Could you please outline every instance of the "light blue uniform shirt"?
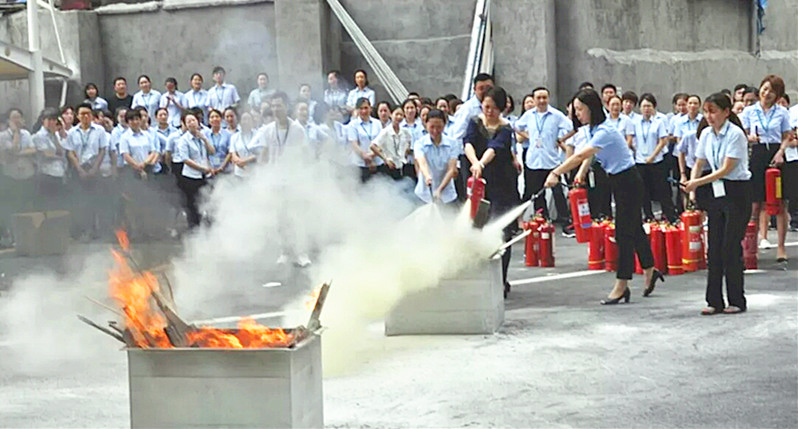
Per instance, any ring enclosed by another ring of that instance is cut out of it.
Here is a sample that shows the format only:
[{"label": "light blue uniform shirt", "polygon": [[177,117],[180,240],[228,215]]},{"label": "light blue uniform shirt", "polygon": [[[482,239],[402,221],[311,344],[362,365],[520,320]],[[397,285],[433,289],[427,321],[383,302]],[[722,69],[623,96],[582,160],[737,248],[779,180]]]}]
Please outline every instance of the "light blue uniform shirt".
[{"label": "light blue uniform shirt", "polygon": [[351,108],[355,108],[356,101],[360,98],[366,98],[369,100],[372,107],[376,106],[375,93],[372,89],[366,87],[362,90],[355,88],[349,91],[347,98],[346,104]]},{"label": "light blue uniform shirt", "polygon": [[223,83],[221,86],[215,85],[208,90],[207,93],[209,101],[209,106],[223,113],[226,108],[238,103],[240,101],[240,97],[235,86],[231,84]]},{"label": "light blue uniform shirt", "polygon": [[141,90],[134,94],[132,101],[131,108],[135,108],[139,106],[146,108],[150,116],[154,117],[157,110],[160,106],[161,93],[154,89],[145,95]]},{"label": "light blue uniform shirt", "polygon": [[[149,135],[155,148],[155,151],[159,153],[159,155],[163,153],[164,148],[165,148],[168,135],[161,132],[156,128],[148,127],[148,129],[142,131]],[[159,173],[163,170],[160,162],[156,162],[153,167],[153,173]]]},{"label": "light blue uniform shirt", "polygon": [[[689,130],[682,133],[679,141],[674,148],[674,155],[685,154],[685,165],[691,169],[695,166],[696,152],[698,141],[696,135],[696,130]],[[705,164],[704,171],[709,170],[709,166]],[[708,128],[703,131],[708,132],[709,128]]]},{"label": "light blue uniform shirt", "polygon": [[[178,139],[182,138],[185,132],[178,129],[174,132],[170,134],[167,138],[165,146],[163,150],[164,153],[168,152],[174,154],[176,145]],[[173,156],[172,162],[178,162]]]},{"label": "light blue uniform shirt", "polygon": [[[167,109],[168,115],[168,122],[172,127],[179,128],[181,124],[181,110],[175,102],[171,101],[172,98],[183,107],[187,107],[187,101],[183,93],[176,91],[173,95],[167,92],[161,95],[159,107]],[[154,111],[151,116],[155,116]]]},{"label": "light blue uniform shirt", "polygon": [[687,134],[688,132],[693,131],[693,132],[697,131],[698,126],[700,122],[704,117],[700,114],[697,114],[695,119],[691,120],[688,114],[682,115],[679,121],[675,125],[675,127],[672,133],[675,137],[680,138]]},{"label": "light blue uniform shirt", "polygon": [[119,145],[119,150],[121,154],[128,154],[138,163],[143,163],[147,158],[151,152],[157,152],[156,142],[153,138],[153,133],[149,130],[136,133],[129,129],[121,137]]},{"label": "light blue uniform shirt", "polygon": [[108,102],[104,99],[101,97],[97,96],[93,101],[89,99],[85,99],[84,102],[91,104],[93,110],[107,111],[108,109]]},{"label": "light blue uniform shirt", "polygon": [[[243,131],[239,131],[232,135],[230,151],[236,153],[241,158],[247,158],[254,155],[259,155],[263,147],[260,139],[255,139],[255,130],[252,130],[248,133],[244,133]],[[255,166],[249,163],[246,168],[242,168],[236,165],[233,166],[234,174],[239,177],[246,177],[251,169]]]},{"label": "light blue uniform shirt", "polygon": [[755,134],[759,136],[760,140],[759,144],[775,144],[780,145],[782,141],[782,133],[791,130],[789,112],[785,107],[779,105],[775,105],[765,114],[759,102],[757,103],[744,109],[740,117],[743,127],[750,134]]},{"label": "light blue uniform shirt", "polygon": [[412,143],[414,144],[420,140],[425,134],[425,130],[421,122],[421,118],[417,118],[411,126],[406,120],[406,119],[401,122],[400,127],[408,129],[410,131],[412,138]]},{"label": "light blue uniform shirt", "polygon": [[631,120],[628,116],[621,114],[617,119],[613,119],[607,114],[605,123],[613,127],[617,130],[624,136],[626,136],[630,127],[632,127]]},{"label": "light blue uniform shirt", "polygon": [[633,111],[628,115],[621,113],[620,116],[627,119],[625,132],[621,132],[625,136],[630,135],[634,135],[634,122],[637,118],[643,116],[638,113]]},{"label": "light blue uniform shirt", "polygon": [[62,143],[62,147],[66,150],[75,152],[76,155],[81,165],[93,163],[101,148],[108,150],[109,145],[108,136],[104,129],[99,125],[92,123],[87,131],[84,132],[79,125],[72,127],[67,134],[67,139]]},{"label": "light blue uniform shirt", "polygon": [[[635,161],[639,164],[645,164],[648,157],[653,153],[661,138],[667,137],[668,135],[664,121],[656,116],[647,120],[641,115],[634,120],[634,129],[633,134],[635,138]],[[660,163],[663,159],[663,155],[666,151],[664,147],[655,158],[653,163]]]},{"label": "light blue uniform shirt", "polygon": [[213,168],[219,168],[223,163],[229,152],[231,138],[231,134],[227,129],[221,128],[217,134],[214,134],[211,129],[203,130],[202,133],[209,141],[215,150],[214,154],[209,156],[210,163]]},{"label": "light blue uniform shirt", "polygon": [[[351,144],[354,140],[358,143],[360,150],[369,153],[371,142],[378,136],[382,129],[380,121],[370,116],[368,122],[363,122],[360,117],[354,117],[347,126],[348,130],[348,134],[347,141]],[[362,167],[366,166],[364,160],[357,153],[352,153],[352,160],[355,165]],[[373,161],[376,166],[383,165],[383,160],[376,156]]]},{"label": "light blue uniform shirt", "polygon": [[587,128],[587,135],[588,139],[587,146],[599,149],[595,156],[605,171],[609,174],[617,174],[629,169],[635,165],[634,159],[622,135],[613,126],[603,123],[591,129]]},{"label": "light blue uniform shirt", "polygon": [[250,109],[253,109],[260,112],[262,103],[265,101],[269,101],[270,97],[275,93],[275,90],[269,88],[262,90],[259,88],[254,88],[250,93],[248,97],[247,103]]},{"label": "light blue uniform shirt", "polygon": [[541,113],[535,108],[524,113],[516,123],[516,131],[527,132],[529,139],[529,145],[526,156],[525,163],[527,168],[535,170],[551,170],[561,163],[560,149],[556,142],[559,137],[566,134],[572,130],[572,121],[565,116],[562,112],[548,105],[547,110]]},{"label": "light blue uniform shirt", "polygon": [[208,109],[209,111],[210,101],[207,90],[201,89],[196,91],[192,90],[185,93],[184,97],[187,103],[184,107],[191,108],[197,107],[202,109],[204,116],[203,120],[207,123]]},{"label": "light blue uniform shirt", "polygon": [[[440,186],[448,170],[448,166],[449,162],[458,158],[458,154],[456,144],[454,140],[446,136],[441,135],[441,141],[439,145],[435,146],[430,136],[426,134],[417,144],[414,151],[415,157],[423,156],[425,159],[432,177],[432,187],[433,191]],[[431,203],[431,197],[429,189],[425,183],[424,176],[419,170],[417,184],[414,191],[419,198],[426,203]],[[454,201],[457,197],[453,180],[450,180],[441,194],[441,202],[448,203]]]},{"label": "light blue uniform shirt", "polygon": [[464,155],[464,145],[463,140],[466,134],[470,120],[482,113],[481,102],[474,96],[473,96],[462,104],[454,117],[454,124],[450,132],[450,136],[456,141],[460,155]]},{"label": "light blue uniform shirt", "polygon": [[[798,147],[788,147],[785,151],[785,162],[793,162],[798,160]],[[790,124],[793,129],[798,128],[798,103],[789,109],[790,119]],[[791,186],[798,186],[798,184],[794,184],[796,185]]]},{"label": "light blue uniform shirt", "polygon": [[130,129],[119,124],[117,124],[112,130],[110,136],[110,150],[114,151],[117,155],[117,167],[122,167],[125,163],[123,158],[119,150],[119,145],[122,135]]},{"label": "light blue uniform shirt", "polygon": [[705,159],[713,171],[720,169],[726,157],[739,160],[734,168],[722,178],[724,179],[742,181],[749,180],[751,176],[749,169],[748,154],[748,143],[744,131],[727,120],[720,129],[720,133],[716,134],[712,128],[707,128],[702,134],[696,150],[696,158]]},{"label": "light blue uniform shirt", "polygon": [[[176,145],[176,150],[174,156],[174,162],[183,162],[189,159],[202,166],[208,167],[208,159],[207,148],[202,140],[194,137],[190,132],[185,132],[182,137],[177,140]],[[204,173],[191,167],[187,164],[184,164],[182,170],[182,176],[194,179],[203,179]]]}]

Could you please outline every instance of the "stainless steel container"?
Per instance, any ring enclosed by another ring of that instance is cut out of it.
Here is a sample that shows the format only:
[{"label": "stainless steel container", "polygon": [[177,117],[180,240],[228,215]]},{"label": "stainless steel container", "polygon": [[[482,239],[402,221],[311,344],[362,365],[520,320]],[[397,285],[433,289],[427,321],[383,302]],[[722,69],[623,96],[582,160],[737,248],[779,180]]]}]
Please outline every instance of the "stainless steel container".
[{"label": "stainless steel container", "polygon": [[131,422],[132,428],[223,428],[236,427],[269,428],[323,428],[323,404],[321,350],[321,338],[317,335],[311,335],[292,348],[274,349],[218,349],[196,348],[154,349],[128,349]]},{"label": "stainless steel container", "polygon": [[504,308],[503,285],[501,271],[501,259],[497,257],[452,277],[441,280],[436,287],[422,290],[406,296],[390,310],[385,319],[385,334],[389,336],[398,335],[463,334],[490,334],[495,332],[504,321]]}]

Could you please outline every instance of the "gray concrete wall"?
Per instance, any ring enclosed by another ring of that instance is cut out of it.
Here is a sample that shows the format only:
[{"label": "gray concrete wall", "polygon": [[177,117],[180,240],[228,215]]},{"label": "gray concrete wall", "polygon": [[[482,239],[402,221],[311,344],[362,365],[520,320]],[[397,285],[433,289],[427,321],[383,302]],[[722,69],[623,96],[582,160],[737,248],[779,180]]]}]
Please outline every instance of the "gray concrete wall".
[{"label": "gray concrete wall", "polygon": [[112,79],[117,76],[124,76],[128,81],[129,91],[133,93],[138,90],[135,80],[141,73],[148,74],[155,88],[162,92],[164,79],[173,75],[179,82],[179,89],[184,91],[189,88],[189,76],[196,71],[204,76],[206,88],[212,86],[212,68],[216,65],[222,65],[227,71],[227,81],[237,86],[243,100],[255,86],[257,72],[265,71],[270,73],[272,87],[279,85],[275,36],[275,14],[273,2],[245,5],[235,5],[121,14],[104,14],[99,16],[99,31],[107,79],[103,94],[112,94]]},{"label": "gray concrete wall", "polygon": [[[414,0],[392,1],[370,0],[341,0],[342,4],[409,91],[414,91],[432,97],[450,93],[460,94],[468,51],[475,4],[475,0]],[[354,70],[361,68],[371,71],[362,55],[344,31],[341,46],[341,69],[346,79],[351,83]],[[377,92],[377,100],[389,98],[380,83],[373,78],[374,74],[370,73],[372,86]]]}]

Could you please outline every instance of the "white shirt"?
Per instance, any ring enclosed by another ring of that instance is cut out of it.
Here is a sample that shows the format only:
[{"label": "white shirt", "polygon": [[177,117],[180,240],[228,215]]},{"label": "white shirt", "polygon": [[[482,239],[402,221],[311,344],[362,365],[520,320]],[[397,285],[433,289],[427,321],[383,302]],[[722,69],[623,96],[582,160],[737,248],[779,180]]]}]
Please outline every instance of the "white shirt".
[{"label": "white shirt", "polygon": [[723,166],[725,158],[731,158],[739,160],[734,168],[722,178],[724,179],[741,181],[749,180],[751,176],[749,169],[748,154],[748,143],[744,131],[727,120],[724,125],[720,128],[720,133],[716,134],[712,128],[707,128],[701,135],[696,152],[696,158],[705,160],[715,172]]},{"label": "white shirt", "polygon": [[131,108],[135,108],[139,106],[146,108],[150,116],[154,117],[157,110],[160,106],[161,93],[154,89],[149,91],[149,93],[145,94],[141,90],[134,94],[131,106]]},{"label": "white shirt", "polygon": [[[207,168],[209,164],[207,149],[205,144],[200,137],[194,137],[190,132],[186,132],[177,140],[175,149],[174,162],[183,162],[187,160],[191,160],[195,163]],[[182,176],[193,179],[203,179],[204,173],[184,163],[182,170]]]},{"label": "white shirt", "polygon": [[[379,119],[369,117],[366,123],[359,117],[355,117],[350,122],[348,126],[348,136],[347,140],[351,143],[356,141],[361,151],[365,153],[370,153],[370,145],[373,140],[377,138],[382,129]],[[360,167],[367,167],[362,157],[352,151],[352,163]],[[374,164],[378,166],[384,163],[382,159],[378,158],[374,158]]]},{"label": "white shirt", "polygon": [[37,161],[38,167],[38,171],[42,174],[54,177],[64,177],[66,169],[66,159],[63,153],[57,158],[53,158],[45,155],[45,153],[56,154],[61,144],[61,137],[56,133],[50,133],[46,128],[42,127],[33,137],[34,144],[39,154]]},{"label": "white shirt", "polygon": [[[176,103],[179,103],[182,107],[187,107],[187,101],[183,93],[177,91],[173,94],[166,92],[161,95],[159,107],[167,109],[168,115],[168,123],[173,127],[178,129],[181,125],[181,110]],[[150,116],[155,116],[154,113]]]},{"label": "white shirt", "polygon": [[[258,144],[262,141],[255,138],[256,134],[256,130],[252,129],[249,133],[245,134],[241,131],[236,132],[231,139],[231,151],[235,152],[239,158],[247,158],[254,155],[258,156],[263,147]],[[242,168],[237,165],[234,165],[234,174],[239,177],[245,177],[249,175],[249,171],[254,167],[255,162],[248,164],[247,168]]]},{"label": "white shirt", "polygon": [[391,125],[382,129],[377,137],[373,141],[380,149],[384,157],[393,162],[397,168],[401,168],[407,161],[406,154],[412,143],[412,135],[408,128],[399,127],[398,134]]},{"label": "white shirt", "polygon": [[235,86],[231,84],[223,83],[221,86],[215,85],[207,91],[209,102],[209,106],[221,112],[222,112],[229,106],[236,104],[240,101],[240,97]]},{"label": "white shirt", "polygon": [[[794,131],[798,126],[798,103],[789,109],[790,119],[790,125]],[[798,160],[798,147],[788,147],[785,151],[785,158],[786,162],[792,162]],[[798,184],[793,185],[798,187]]]},{"label": "white shirt", "polygon": [[138,163],[143,163],[148,157],[151,152],[157,152],[158,150],[155,145],[152,137],[150,131],[140,131],[135,133],[130,129],[122,135],[119,145],[119,152],[122,154],[128,154]]},{"label": "white shirt", "polygon": [[87,131],[83,131],[79,125],[71,128],[63,145],[64,149],[75,153],[81,165],[92,164],[99,153],[100,149],[109,149],[108,133],[102,127],[96,124],[92,123]]},{"label": "white shirt", "polygon": [[286,128],[279,127],[277,120],[261,128],[253,138],[256,146],[263,147],[266,151],[269,163],[275,162],[287,148],[296,147],[301,147],[307,144],[307,141],[303,127],[296,122],[288,118]]},{"label": "white shirt", "polygon": [[[639,164],[645,164],[647,158],[653,154],[656,147],[659,143],[660,139],[668,136],[667,130],[663,119],[656,116],[646,120],[642,114],[633,121],[634,129],[633,134],[635,138],[635,162]],[[665,148],[663,148],[654,159],[653,163],[658,163],[662,161]]]}]

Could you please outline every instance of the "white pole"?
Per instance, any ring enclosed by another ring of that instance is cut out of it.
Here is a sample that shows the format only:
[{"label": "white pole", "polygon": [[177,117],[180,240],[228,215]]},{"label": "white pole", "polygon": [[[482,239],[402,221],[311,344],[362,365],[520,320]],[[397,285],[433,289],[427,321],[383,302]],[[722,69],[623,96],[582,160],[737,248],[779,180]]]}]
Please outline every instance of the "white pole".
[{"label": "white pole", "polygon": [[31,109],[31,117],[38,117],[44,106],[45,99],[44,86],[43,63],[41,50],[39,24],[37,2],[32,0],[27,0],[27,16],[29,47],[31,54],[31,63],[32,69],[29,73],[29,82]]}]

